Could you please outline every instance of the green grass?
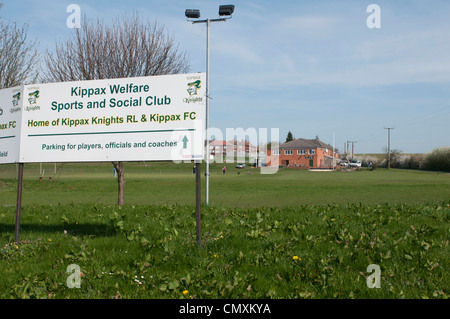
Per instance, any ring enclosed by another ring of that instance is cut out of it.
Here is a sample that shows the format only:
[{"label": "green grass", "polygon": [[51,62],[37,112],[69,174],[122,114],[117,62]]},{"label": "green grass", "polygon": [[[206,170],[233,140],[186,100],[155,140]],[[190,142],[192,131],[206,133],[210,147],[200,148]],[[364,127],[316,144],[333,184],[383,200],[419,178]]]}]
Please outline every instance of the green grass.
[{"label": "green grass", "polygon": [[[448,298],[449,248],[448,234],[449,204],[425,206],[379,205],[324,205],[293,208],[204,208],[202,221],[203,235],[201,249],[196,244],[194,207],[176,205],[154,206],[126,206],[120,209],[102,205],[26,206],[23,211],[22,242],[16,246],[13,242],[14,219],[10,209],[0,208],[0,229],[2,245],[0,252],[0,298],[195,298]],[[372,263],[381,266],[381,289],[368,289],[366,282],[366,267]],[[80,289],[68,289],[66,268],[71,264],[79,265],[83,275]]]},{"label": "green grass", "polygon": [[[216,163],[211,166],[210,187],[210,201],[212,205],[231,207],[281,207],[307,204],[388,203],[399,204],[403,203],[414,204],[442,201],[450,198],[450,175],[443,173],[389,169],[365,170],[354,172],[311,172],[303,170],[282,170],[272,175],[261,175],[258,169],[251,168],[239,170],[229,163],[226,175],[222,175],[221,170],[222,165]],[[25,165],[23,196],[23,204],[86,203],[95,203],[113,205],[117,202],[117,181],[112,175],[112,165],[107,162],[97,164],[67,164],[58,166],[57,173],[52,175],[53,181],[48,182],[48,172],[39,183],[39,165]],[[126,163],[125,168],[126,183],[125,194],[125,203],[137,205],[158,204],[195,204],[195,178],[190,164],[154,163],[145,165],[141,163]],[[15,166],[0,166],[0,202],[6,205],[16,205],[16,193]],[[45,168],[47,172],[53,171],[55,166],[47,164]],[[204,188],[204,175],[202,184]]]},{"label": "green grass", "polygon": [[[195,184],[191,165],[167,163],[126,163],[126,206],[116,208],[116,182],[112,175],[112,164],[99,164],[70,164],[59,166],[50,183],[46,172],[44,181],[39,182],[39,165],[25,165],[25,172],[20,240],[18,246],[14,241],[16,186],[14,165],[0,165],[0,294],[0,298],[181,298],[189,299],[230,298],[448,298],[449,276],[449,249],[450,175],[423,171],[387,170],[348,172],[316,172],[283,170],[273,175],[261,175],[254,169],[235,170],[230,163],[226,175],[221,174],[221,164],[213,164],[211,172],[210,207],[202,207],[202,247],[197,247],[195,233]],[[381,267],[381,289],[369,289],[366,284],[367,268],[372,263]],[[69,289],[65,283],[69,275],[66,271],[70,264],[78,264],[82,273],[80,289]],[[47,163],[45,171],[55,168]]]}]

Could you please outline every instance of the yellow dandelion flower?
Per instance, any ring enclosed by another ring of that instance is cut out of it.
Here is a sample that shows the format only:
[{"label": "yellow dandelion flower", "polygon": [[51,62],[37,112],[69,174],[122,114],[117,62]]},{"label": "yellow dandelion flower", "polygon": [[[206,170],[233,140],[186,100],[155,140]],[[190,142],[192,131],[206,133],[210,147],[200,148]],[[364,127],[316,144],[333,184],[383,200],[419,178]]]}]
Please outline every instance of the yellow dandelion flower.
[{"label": "yellow dandelion flower", "polygon": [[302,260],[297,256],[293,256],[293,260]]},{"label": "yellow dandelion flower", "polygon": [[184,294],[182,295],[187,295],[188,294],[188,290],[184,290],[182,293]]},{"label": "yellow dandelion flower", "polygon": [[214,258],[218,258],[219,256],[216,254],[214,254]]}]

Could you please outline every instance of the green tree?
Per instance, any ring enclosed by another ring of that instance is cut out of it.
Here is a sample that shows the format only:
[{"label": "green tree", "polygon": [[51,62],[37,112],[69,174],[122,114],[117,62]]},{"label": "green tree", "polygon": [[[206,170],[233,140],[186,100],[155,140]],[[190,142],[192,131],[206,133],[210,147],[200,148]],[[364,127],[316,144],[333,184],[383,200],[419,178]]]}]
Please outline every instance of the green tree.
[{"label": "green tree", "polygon": [[291,131],[289,131],[286,138],[286,142],[292,141],[294,139],[293,135]]},{"label": "green tree", "polygon": [[445,146],[447,147],[440,147],[433,150],[428,154],[426,155],[425,164],[426,169],[438,171],[443,171],[450,172],[450,146]]}]

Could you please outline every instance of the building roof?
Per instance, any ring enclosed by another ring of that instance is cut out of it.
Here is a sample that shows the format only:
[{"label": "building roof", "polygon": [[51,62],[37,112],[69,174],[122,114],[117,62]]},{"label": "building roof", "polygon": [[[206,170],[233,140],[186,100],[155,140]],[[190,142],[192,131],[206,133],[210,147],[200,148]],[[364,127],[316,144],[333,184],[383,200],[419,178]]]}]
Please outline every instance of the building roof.
[{"label": "building roof", "polygon": [[228,143],[234,145],[238,145],[242,146],[243,145],[247,147],[256,147],[253,144],[246,140],[241,139],[241,141],[239,141],[235,139],[228,141]]},{"label": "building roof", "polygon": [[223,140],[213,140],[209,142],[210,146],[224,146],[229,144],[229,143]]},{"label": "building roof", "polygon": [[334,148],[330,145],[323,142],[318,139],[307,139],[300,138],[287,142],[284,143],[279,146],[279,149],[304,149],[321,148],[325,148],[332,149]]}]

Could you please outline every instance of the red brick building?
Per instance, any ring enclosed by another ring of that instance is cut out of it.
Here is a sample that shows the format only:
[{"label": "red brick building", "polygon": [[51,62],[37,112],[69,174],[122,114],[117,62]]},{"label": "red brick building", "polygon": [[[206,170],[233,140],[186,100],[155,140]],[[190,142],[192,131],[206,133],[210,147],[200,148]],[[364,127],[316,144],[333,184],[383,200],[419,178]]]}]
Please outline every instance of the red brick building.
[{"label": "red brick building", "polygon": [[338,159],[339,155],[335,150],[333,153],[333,147],[317,139],[304,139],[300,138],[281,144],[277,150],[267,150],[266,163],[268,166],[277,165],[288,167],[309,169],[310,168],[329,168],[333,167],[333,158]]},{"label": "red brick building", "polygon": [[214,139],[209,142],[210,152],[211,156],[225,158],[227,154],[230,156],[244,156],[247,158],[257,156],[258,148],[254,145],[248,141],[244,140],[239,141],[235,139],[228,141],[222,140],[218,140]]}]

